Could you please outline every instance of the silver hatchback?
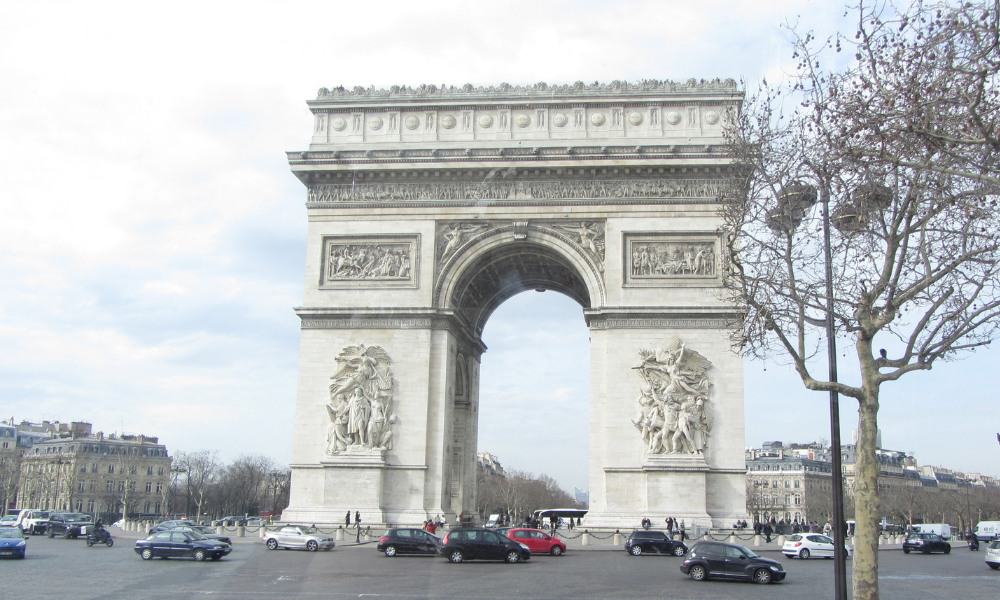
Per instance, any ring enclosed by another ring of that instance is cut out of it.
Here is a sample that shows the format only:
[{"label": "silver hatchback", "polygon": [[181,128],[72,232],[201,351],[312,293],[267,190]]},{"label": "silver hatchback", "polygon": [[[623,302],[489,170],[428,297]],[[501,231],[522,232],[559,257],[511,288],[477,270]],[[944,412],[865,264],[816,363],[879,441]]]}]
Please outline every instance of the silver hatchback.
[{"label": "silver hatchback", "polygon": [[305,549],[309,551],[316,551],[320,549],[327,550],[333,549],[335,545],[333,538],[322,534],[308,532],[306,528],[298,526],[285,526],[276,531],[268,531],[264,539],[264,543],[269,550],[274,550],[281,548]]},{"label": "silver hatchback", "polygon": [[991,568],[995,570],[1000,569],[1000,540],[993,540],[987,545],[985,559],[986,564]]}]

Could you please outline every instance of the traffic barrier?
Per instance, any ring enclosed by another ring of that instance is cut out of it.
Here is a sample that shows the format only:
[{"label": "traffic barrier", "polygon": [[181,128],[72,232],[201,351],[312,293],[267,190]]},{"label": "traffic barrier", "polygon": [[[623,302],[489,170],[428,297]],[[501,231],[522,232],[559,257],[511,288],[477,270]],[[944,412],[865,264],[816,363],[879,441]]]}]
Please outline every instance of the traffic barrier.
[{"label": "traffic barrier", "polygon": [[758,534],[757,534],[753,536],[753,543],[754,547],[760,547],[762,543],[762,536]]},{"label": "traffic barrier", "polygon": [[785,546],[785,538],[784,534],[778,536],[778,545],[782,548],[786,547]]},{"label": "traffic barrier", "polygon": [[617,546],[622,544],[622,537],[619,531],[616,530],[616,531],[613,537],[613,541],[612,543]]},{"label": "traffic barrier", "polygon": [[242,538],[246,536],[246,527],[240,524],[237,528],[237,537],[238,537]]},{"label": "traffic barrier", "polygon": [[587,530],[585,530],[582,535],[581,538],[581,545],[584,546],[588,546],[590,542],[589,541],[590,536]]},{"label": "traffic barrier", "polygon": [[336,530],[335,540],[338,541],[343,541],[344,539],[344,531],[342,527],[341,527]]}]

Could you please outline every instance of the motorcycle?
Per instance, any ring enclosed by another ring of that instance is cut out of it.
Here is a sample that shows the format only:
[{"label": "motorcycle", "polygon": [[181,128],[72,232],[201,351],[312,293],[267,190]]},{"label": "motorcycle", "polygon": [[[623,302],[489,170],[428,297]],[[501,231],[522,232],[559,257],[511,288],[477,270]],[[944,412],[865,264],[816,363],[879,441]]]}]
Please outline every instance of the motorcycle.
[{"label": "motorcycle", "polygon": [[98,529],[91,529],[87,534],[86,542],[88,547],[91,547],[98,543],[103,543],[110,547],[114,546],[114,541],[109,531],[103,528]]},{"label": "motorcycle", "polygon": [[979,551],[979,541],[975,536],[971,536],[968,541],[969,551]]}]

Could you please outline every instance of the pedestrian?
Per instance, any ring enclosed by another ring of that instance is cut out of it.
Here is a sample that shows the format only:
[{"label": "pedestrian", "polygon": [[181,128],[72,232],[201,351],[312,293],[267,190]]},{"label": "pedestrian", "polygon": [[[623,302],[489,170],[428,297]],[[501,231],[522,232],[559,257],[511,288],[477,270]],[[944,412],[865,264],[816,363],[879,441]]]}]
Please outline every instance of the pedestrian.
[{"label": "pedestrian", "polygon": [[346,514],[345,521],[345,527],[349,527],[351,523],[351,512],[349,509]]},{"label": "pedestrian", "polygon": [[823,534],[829,537],[832,531],[832,527],[831,523],[828,521],[824,524],[823,529]]},{"label": "pedestrian", "polygon": [[361,520],[361,516],[359,511],[355,511],[355,523],[360,526]]},{"label": "pedestrian", "polygon": [[763,527],[763,532],[766,538],[766,542],[769,543],[771,542],[771,534],[773,533],[773,529],[770,523],[765,523]]}]

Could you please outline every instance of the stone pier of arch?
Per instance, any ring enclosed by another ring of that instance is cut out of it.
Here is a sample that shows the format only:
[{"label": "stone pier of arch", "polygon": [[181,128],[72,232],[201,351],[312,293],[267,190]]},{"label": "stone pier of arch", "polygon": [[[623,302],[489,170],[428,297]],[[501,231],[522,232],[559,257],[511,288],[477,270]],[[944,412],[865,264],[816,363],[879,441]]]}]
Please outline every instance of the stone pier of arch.
[{"label": "stone pier of arch", "polygon": [[[304,300],[296,311],[302,323],[290,501],[284,520],[317,523],[344,523],[346,513],[360,512],[364,523],[418,524],[439,514],[454,520],[476,513],[476,462],[482,329],[494,308],[525,289],[547,289],[565,294],[580,303],[591,337],[590,512],[586,521],[593,527],[633,527],[646,515],[655,521],[671,515],[692,525],[721,526],[746,517],[742,361],[730,351],[729,332],[738,314],[721,293],[720,271],[725,268],[717,204],[731,176],[721,129],[728,113],[737,109],[743,97],[732,81],[652,82],[630,85],[324,90],[308,104],[315,118],[309,149],[287,153],[291,168],[306,188],[308,231]],[[656,406],[674,408],[657,429]],[[686,434],[676,434],[678,422],[687,423]]]}]

